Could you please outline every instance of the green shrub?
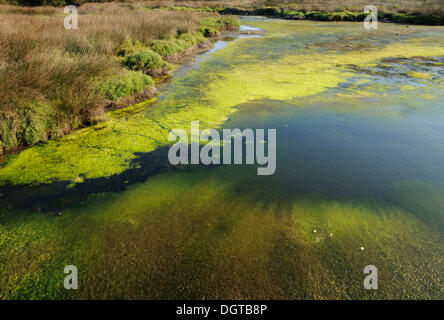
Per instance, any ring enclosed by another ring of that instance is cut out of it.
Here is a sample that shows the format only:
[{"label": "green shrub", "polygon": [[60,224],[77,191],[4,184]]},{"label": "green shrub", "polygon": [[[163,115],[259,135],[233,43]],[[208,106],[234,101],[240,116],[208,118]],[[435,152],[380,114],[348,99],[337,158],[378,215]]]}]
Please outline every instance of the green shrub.
[{"label": "green shrub", "polygon": [[150,48],[155,52],[164,57],[171,56],[175,54],[183,51],[190,47],[186,41],[179,39],[173,39],[169,40],[155,40],[151,42]]},{"label": "green shrub", "polygon": [[167,66],[166,62],[162,58],[159,54],[149,49],[146,49],[142,51],[132,55],[126,57],[123,62],[124,66],[125,66],[131,70],[135,70],[135,71],[139,70],[144,72],[149,73],[157,69],[163,68]]},{"label": "green shrub", "polygon": [[265,8],[259,8],[254,10],[254,13],[258,15],[274,16],[278,16],[282,13],[281,12],[280,8],[272,7],[267,7]]},{"label": "green shrub", "polygon": [[223,17],[219,18],[204,18],[200,20],[200,30],[202,34],[206,37],[213,37],[218,35],[219,31],[232,30],[238,29],[240,25],[238,19],[231,17]]},{"label": "green shrub", "polygon": [[30,102],[22,105],[12,112],[0,112],[0,151],[6,151],[22,145],[30,145],[47,140],[53,133],[50,128],[49,123],[54,122],[50,119],[55,110],[48,103],[38,102]]},{"label": "green shrub", "polygon": [[303,19],[305,16],[303,12],[299,11],[288,10],[284,10],[283,12],[282,10],[282,15],[287,17],[291,17],[295,19]]},{"label": "green shrub", "polygon": [[133,55],[141,51],[147,47],[139,41],[137,40],[132,41],[127,39],[119,46],[117,54],[120,56],[124,56]]},{"label": "green shrub", "polygon": [[132,71],[128,71],[127,73],[120,75],[115,75],[110,77],[106,79],[98,85],[98,89],[101,94],[107,99],[111,100],[115,100],[121,97],[126,97],[138,92],[141,92],[145,87],[154,85],[154,81],[151,77],[140,72]]},{"label": "green shrub", "polygon": [[238,19],[237,18],[229,17],[223,17],[219,19],[218,18],[219,30],[236,30],[240,27],[240,23]]},{"label": "green shrub", "polygon": [[206,37],[214,37],[218,35],[219,33],[219,31],[214,28],[210,27],[201,27],[201,31],[204,35]]},{"label": "green shrub", "polygon": [[196,33],[189,33],[181,34],[178,38],[181,40],[186,42],[188,47],[194,46],[194,45],[206,43],[207,41],[202,33],[198,32],[194,32]]},{"label": "green shrub", "polygon": [[179,39],[185,42],[189,48],[190,47],[193,46],[199,43],[197,37],[192,34],[188,33],[184,33],[179,36]]},{"label": "green shrub", "polygon": [[200,25],[202,33],[206,29],[213,29],[217,31],[234,30],[239,28],[240,24],[238,19],[237,18],[229,17],[222,17],[218,18],[206,18],[200,19]]},{"label": "green shrub", "polygon": [[199,44],[203,44],[207,42],[207,41],[202,33],[198,32],[192,34],[198,45]]}]

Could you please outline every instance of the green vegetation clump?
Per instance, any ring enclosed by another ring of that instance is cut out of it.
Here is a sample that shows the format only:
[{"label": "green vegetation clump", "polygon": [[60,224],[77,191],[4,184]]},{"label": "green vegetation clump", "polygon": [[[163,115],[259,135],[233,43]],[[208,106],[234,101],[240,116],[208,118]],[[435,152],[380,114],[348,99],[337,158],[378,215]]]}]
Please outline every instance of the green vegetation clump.
[{"label": "green vegetation clump", "polygon": [[119,48],[118,55],[125,57],[124,62],[125,65],[132,70],[144,70],[144,68],[135,66],[140,64],[139,60],[151,60],[152,64],[151,68],[156,68],[164,66],[157,56],[152,54],[152,52],[156,53],[161,57],[169,57],[179,53],[183,52],[189,48],[206,42],[205,36],[200,32],[189,33],[185,32],[183,33],[178,31],[176,38],[164,39],[159,39],[151,41],[150,45],[146,46],[138,41],[132,41],[126,40]]},{"label": "green vegetation clump", "polygon": [[213,37],[218,35],[220,31],[234,30],[238,29],[240,25],[239,21],[232,17],[223,17],[219,18],[204,18],[200,20],[200,30],[202,34],[206,37]]},{"label": "green vegetation clump", "polygon": [[145,87],[150,86],[154,86],[154,81],[151,77],[140,72],[129,71],[121,75],[114,75],[101,82],[98,87],[99,92],[109,100],[115,100],[121,97],[126,97],[142,91]]},{"label": "green vegetation clump", "polygon": [[255,14],[269,16],[276,16],[281,14],[281,12],[280,8],[274,7],[266,7],[262,8],[259,8],[254,10]]},{"label": "green vegetation clump", "polygon": [[150,49],[146,49],[135,54],[127,56],[123,61],[124,66],[131,70],[137,71],[141,71],[145,73],[152,74],[156,74],[161,70],[168,67],[168,65],[162,58],[159,54]]},{"label": "green vegetation clump", "polygon": [[183,51],[190,47],[189,43],[181,39],[173,39],[169,40],[155,40],[151,42],[150,48],[155,52],[164,57],[171,56],[175,54]]},{"label": "green vegetation clump", "polygon": [[18,108],[15,112],[4,112],[0,113],[0,150],[5,150],[12,149],[19,145],[31,145],[43,141],[47,141],[48,139],[53,133],[48,124],[53,120],[51,115],[54,111],[54,108],[49,104],[42,102],[30,102]]},{"label": "green vegetation clump", "polygon": [[219,31],[217,29],[210,27],[202,27],[201,30],[205,37],[215,37],[219,35]]},{"label": "green vegetation clump", "polygon": [[184,33],[184,34],[179,35],[178,39],[182,40],[183,41],[187,44],[188,47],[194,46],[196,45],[205,43],[206,41],[204,37],[201,33],[196,33],[192,34],[188,33]]},{"label": "green vegetation clump", "polygon": [[[104,118],[105,105],[114,100],[140,92],[135,99],[151,96],[144,89],[154,84],[148,75],[157,76],[165,74],[171,66],[162,58],[208,41],[200,31],[200,19],[204,16],[195,12],[174,12],[166,10],[151,10],[147,12],[144,7],[125,4],[89,4],[79,8],[82,32],[69,37],[60,25],[60,8],[47,6],[42,8],[37,6],[46,5],[80,4],[80,1],[57,0],[37,1],[20,1],[19,5],[35,7],[23,7],[7,5],[1,6],[0,13],[5,26],[0,33],[0,153],[65,135],[73,130],[95,123]],[[217,28],[222,29],[234,24],[231,17],[220,17],[216,14],[205,14],[205,18],[214,16]],[[160,54],[150,48],[150,43]],[[17,5],[18,1],[6,1]]]},{"label": "green vegetation clump", "polygon": [[407,72],[407,76],[418,79],[432,79],[433,77],[433,75],[429,73],[418,72],[414,71],[409,71],[411,72]]},{"label": "green vegetation clump", "polygon": [[147,47],[144,44],[137,40],[132,40],[126,39],[119,47],[117,52],[118,56],[123,56],[133,55],[140,51],[141,51]]},{"label": "green vegetation clump", "polygon": [[382,19],[399,23],[409,24],[426,25],[444,25],[444,15],[438,15],[440,14],[432,15],[427,15],[416,13],[398,13],[394,14],[388,13],[381,13],[377,15]]},{"label": "green vegetation clump", "polygon": [[240,23],[238,19],[233,17],[224,17],[217,19],[217,21],[219,30],[223,31],[228,30],[236,30],[240,27]]}]

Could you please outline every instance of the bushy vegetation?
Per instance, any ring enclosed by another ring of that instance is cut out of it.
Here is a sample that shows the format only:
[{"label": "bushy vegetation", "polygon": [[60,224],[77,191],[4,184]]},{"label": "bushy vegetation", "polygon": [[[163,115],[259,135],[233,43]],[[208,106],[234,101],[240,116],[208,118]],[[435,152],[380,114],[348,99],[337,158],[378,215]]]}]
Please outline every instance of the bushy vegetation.
[{"label": "bushy vegetation", "polygon": [[192,46],[205,43],[205,38],[202,33],[198,32],[196,32],[192,34],[188,33],[186,33],[179,35],[179,39],[186,42],[189,45],[187,46]]},{"label": "bushy vegetation", "polygon": [[152,50],[160,55],[165,57],[174,55],[175,54],[183,51],[190,47],[189,43],[184,41],[185,40],[178,39],[174,39],[172,40],[154,40],[151,44],[150,46]]},{"label": "bushy vegetation", "polygon": [[142,91],[145,87],[150,86],[154,86],[154,80],[149,76],[139,72],[129,71],[121,74],[114,75],[104,79],[106,80],[99,81],[98,89],[101,94],[110,100],[116,100],[121,97],[126,97]]},{"label": "bushy vegetation", "polygon": [[13,112],[11,111],[0,112],[0,132],[1,134],[0,147],[4,149],[11,149],[19,145],[23,145],[32,144],[41,141],[46,141],[51,134],[55,132],[57,126],[55,124],[52,120],[56,120],[51,115],[52,107],[43,102],[28,102],[30,103],[23,104]]},{"label": "bushy vegetation", "polygon": [[150,49],[145,49],[132,55],[126,56],[122,63],[129,69],[137,71],[141,71],[145,73],[149,73],[154,75],[162,73],[163,68],[167,67],[166,63],[159,54],[155,52]]},{"label": "bushy vegetation", "polygon": [[102,120],[104,116],[104,106],[109,104],[109,100],[116,100],[142,91],[153,86],[154,82],[149,75],[158,76],[168,71],[169,64],[164,61],[172,51],[177,53],[208,41],[200,31],[200,18],[215,14],[191,12],[173,12],[162,10],[146,10],[145,6],[114,3],[104,5],[88,3],[79,7],[79,30],[64,30],[63,25],[63,9],[54,7],[19,7],[0,4],[0,153],[63,135],[77,128]]},{"label": "bushy vegetation", "polygon": [[232,30],[239,28],[239,22],[237,19],[231,18],[211,18],[213,17],[209,18],[201,19],[200,26],[200,31],[207,37],[213,37],[218,35],[220,30],[221,31]]}]

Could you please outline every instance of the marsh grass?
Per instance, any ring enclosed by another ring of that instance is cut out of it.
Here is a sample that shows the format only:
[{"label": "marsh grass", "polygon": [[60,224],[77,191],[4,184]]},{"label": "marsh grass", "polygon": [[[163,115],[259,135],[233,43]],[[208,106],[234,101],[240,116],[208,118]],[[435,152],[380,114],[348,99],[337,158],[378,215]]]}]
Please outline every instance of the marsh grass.
[{"label": "marsh grass", "polygon": [[[115,88],[118,92],[104,92],[102,82],[117,84],[114,76],[124,74],[126,54],[140,55],[141,50],[148,50],[153,41],[174,41],[191,46],[189,37],[193,38],[193,44],[202,42],[202,34],[192,35],[200,30],[200,20],[203,15],[208,16],[212,14],[147,10],[142,6],[115,3],[105,4],[89,3],[79,7],[79,30],[64,30],[63,23],[65,16],[62,8],[50,7],[20,7],[0,4],[0,153],[25,145],[29,145],[63,135],[76,128],[102,120],[104,116],[103,106],[109,102],[109,97],[117,97],[124,93],[141,91],[140,84],[143,82],[151,86],[152,81],[131,76],[122,77],[118,84],[108,88]],[[151,69],[130,66],[129,69],[156,75]],[[159,66],[165,63],[160,56],[156,56]],[[188,38],[188,41],[176,39],[180,36]]]}]

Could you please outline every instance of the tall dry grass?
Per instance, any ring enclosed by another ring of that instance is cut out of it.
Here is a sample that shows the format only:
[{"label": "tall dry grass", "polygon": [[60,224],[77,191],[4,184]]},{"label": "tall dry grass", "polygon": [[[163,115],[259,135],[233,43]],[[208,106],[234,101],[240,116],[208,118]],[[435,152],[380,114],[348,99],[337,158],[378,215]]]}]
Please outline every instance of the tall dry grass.
[{"label": "tall dry grass", "polygon": [[145,10],[135,5],[118,3],[103,5],[90,3],[79,7],[79,30],[64,30],[63,23],[65,16],[62,8],[43,7],[29,8],[0,5],[0,153],[18,146],[46,140],[51,137],[63,135],[71,130],[100,118],[105,99],[96,90],[96,80],[119,72],[122,68],[121,63],[116,57],[119,46],[127,39],[134,40],[147,44],[156,39],[168,38],[176,34],[178,29],[192,31],[199,29],[199,18],[196,13]]}]

